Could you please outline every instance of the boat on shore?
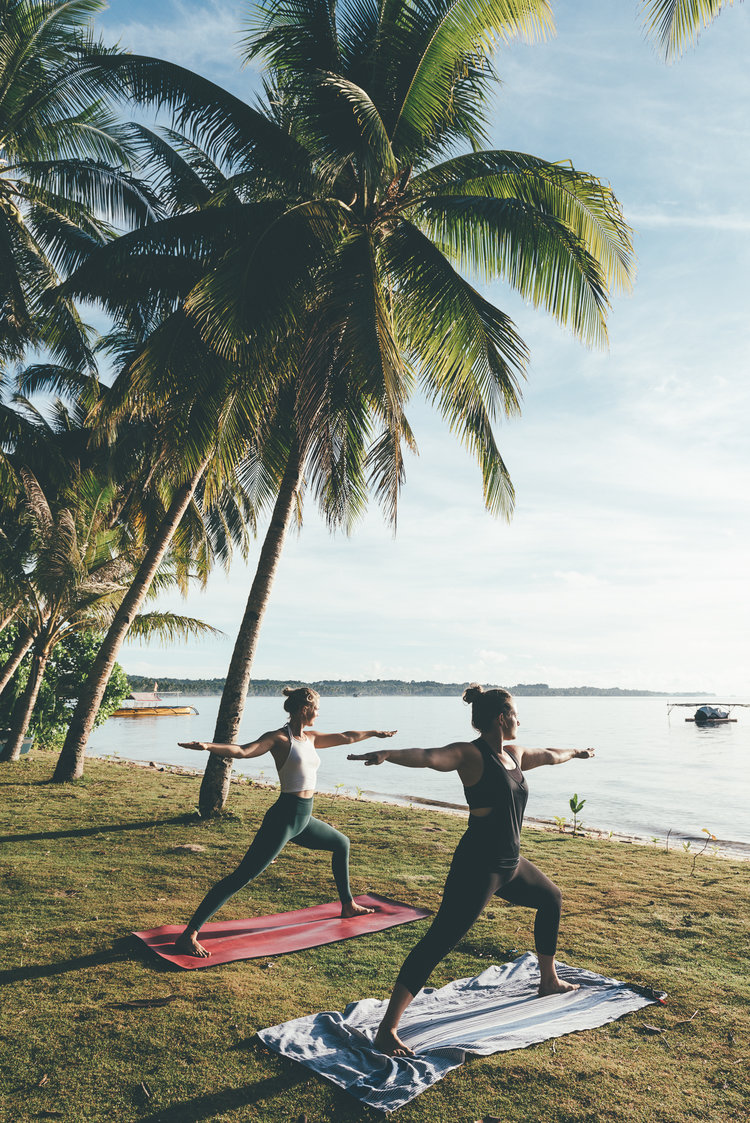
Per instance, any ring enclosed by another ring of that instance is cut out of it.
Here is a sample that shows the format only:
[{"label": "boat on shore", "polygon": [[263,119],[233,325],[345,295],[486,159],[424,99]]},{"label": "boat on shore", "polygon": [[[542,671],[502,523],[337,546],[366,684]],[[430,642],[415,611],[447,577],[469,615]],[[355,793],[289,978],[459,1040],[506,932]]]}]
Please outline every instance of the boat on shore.
[{"label": "boat on shore", "polygon": [[199,713],[193,705],[176,702],[171,700],[180,698],[179,692],[158,692],[158,682],[154,682],[153,691],[149,692],[132,692],[110,717],[119,717],[132,718],[162,716],[184,716]]}]

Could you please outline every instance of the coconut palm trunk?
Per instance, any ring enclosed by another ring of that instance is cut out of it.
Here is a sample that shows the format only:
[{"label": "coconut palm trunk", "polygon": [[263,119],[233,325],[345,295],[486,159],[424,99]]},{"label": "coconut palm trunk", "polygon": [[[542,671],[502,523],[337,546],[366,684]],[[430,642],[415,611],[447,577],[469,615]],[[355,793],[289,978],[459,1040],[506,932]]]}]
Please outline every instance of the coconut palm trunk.
[{"label": "coconut palm trunk", "polygon": [[145,599],[155,575],[209,462],[207,457],[190,479],[177,489],[170,506],[139,568],[135,578],[117,611],[78,699],[53,776],[53,782],[67,782],[80,778],[83,774],[84,760],[87,744],[119,651],[133,621]]},{"label": "coconut palm trunk", "polygon": [[[230,663],[215,726],[214,743],[235,743],[243,712],[262,620],[267,605],[293,511],[296,496],[302,477],[304,453],[297,444],[290,454],[264,542]],[[232,767],[232,760],[210,754],[199,793],[199,813],[205,818],[217,815],[222,811],[228,796]]]},{"label": "coconut palm trunk", "polygon": [[19,635],[19,636],[6,662],[0,671],[0,696],[3,693],[10,682],[23,659],[32,646],[33,640],[33,636],[29,633]]},{"label": "coconut palm trunk", "polygon": [[43,679],[49,656],[49,652],[45,647],[34,653],[29,678],[25,689],[14,710],[9,734],[0,760],[4,762],[15,761],[19,759],[24,736],[32,716]]}]

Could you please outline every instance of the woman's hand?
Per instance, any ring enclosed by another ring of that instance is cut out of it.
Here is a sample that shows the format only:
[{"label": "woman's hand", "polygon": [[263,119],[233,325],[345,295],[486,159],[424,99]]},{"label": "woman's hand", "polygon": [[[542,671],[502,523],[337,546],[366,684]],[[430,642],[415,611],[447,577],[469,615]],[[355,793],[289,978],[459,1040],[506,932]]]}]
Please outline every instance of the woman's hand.
[{"label": "woman's hand", "polygon": [[395,735],[399,731],[395,730],[389,731],[377,730],[373,730],[371,734],[372,737],[383,739],[384,738],[389,738]]},{"label": "woman's hand", "polygon": [[190,742],[179,742],[178,745],[187,749],[199,751],[207,751],[207,744],[199,741],[192,741]]},{"label": "woman's hand", "polygon": [[[364,762],[366,766],[377,765],[381,764],[389,759],[389,750],[381,750],[362,754],[348,754],[347,760],[359,760]],[[377,735],[388,736],[392,735],[383,733]]]},{"label": "woman's hand", "polygon": [[593,757],[595,754],[595,750],[592,746],[584,749],[576,750],[575,756],[579,759],[585,759]]}]

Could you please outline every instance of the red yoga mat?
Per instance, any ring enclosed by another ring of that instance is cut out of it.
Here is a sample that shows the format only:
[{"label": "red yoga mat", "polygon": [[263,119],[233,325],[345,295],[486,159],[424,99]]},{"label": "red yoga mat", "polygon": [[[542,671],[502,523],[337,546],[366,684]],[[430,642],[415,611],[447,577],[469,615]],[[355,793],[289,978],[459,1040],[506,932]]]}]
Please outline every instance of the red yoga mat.
[{"label": "red yoga mat", "polygon": [[239,960],[273,956],[319,946],[382,930],[427,917],[430,913],[377,894],[368,894],[354,898],[358,904],[374,909],[372,913],[345,919],[340,916],[341,902],[327,903],[295,911],[253,918],[204,924],[199,935],[200,943],[212,953],[208,959],[174,953],[174,938],[184,930],[184,926],[166,925],[156,929],[132,933],[155,954],[180,968],[193,969],[213,966]]}]

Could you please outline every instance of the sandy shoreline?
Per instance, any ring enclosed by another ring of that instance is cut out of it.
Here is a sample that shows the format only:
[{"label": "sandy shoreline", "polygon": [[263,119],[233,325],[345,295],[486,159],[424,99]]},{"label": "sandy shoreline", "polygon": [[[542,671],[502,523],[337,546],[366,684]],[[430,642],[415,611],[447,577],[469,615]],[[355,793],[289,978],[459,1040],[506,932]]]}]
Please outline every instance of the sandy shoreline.
[{"label": "sandy shoreline", "polygon": [[[705,836],[672,831],[666,833],[655,841],[650,837],[586,826],[577,836],[661,849],[684,850],[683,843],[690,843],[688,854],[695,856],[700,854],[750,862],[750,843],[719,839],[706,841]],[[464,817],[468,810],[466,806],[412,796],[395,797],[371,790],[360,790],[357,795],[319,789],[319,794],[353,801],[391,804],[397,806],[411,807],[415,810]],[[183,766],[108,757],[95,757],[116,764],[152,769],[191,776],[201,776],[202,771]],[[524,826],[553,833],[560,833],[572,837],[570,826],[562,831],[553,820],[525,817]],[[248,784],[273,790],[277,789],[277,783],[251,780],[243,776],[233,775],[232,783]]]}]

